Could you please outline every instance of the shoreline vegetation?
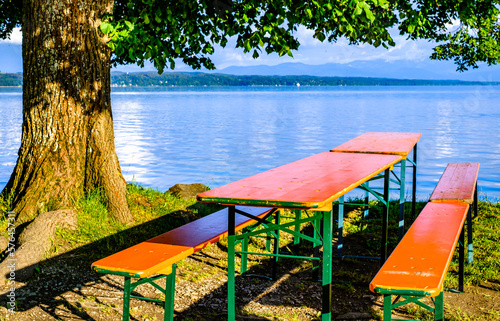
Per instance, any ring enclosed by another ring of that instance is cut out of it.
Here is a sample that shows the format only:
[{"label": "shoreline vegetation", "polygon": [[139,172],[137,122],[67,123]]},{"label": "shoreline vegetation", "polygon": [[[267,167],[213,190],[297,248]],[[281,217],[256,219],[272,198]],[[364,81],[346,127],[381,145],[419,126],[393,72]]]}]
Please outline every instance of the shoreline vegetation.
[{"label": "shoreline vegetation", "polygon": [[[111,72],[111,87],[155,87],[190,86],[196,87],[213,86],[321,86],[479,86],[499,86],[500,82],[465,81],[455,80],[432,80],[410,79],[376,78],[366,77],[330,77],[308,76],[299,75],[295,76],[269,76],[247,75],[234,75],[213,73],[193,72],[167,72],[161,75],[156,72]],[[0,73],[0,87],[20,87],[23,83],[23,73]]]},{"label": "shoreline vegetation", "polygon": [[[105,197],[98,189],[75,203],[78,220],[78,229],[58,228],[50,250],[30,280],[15,282],[16,312],[13,316],[5,309],[0,309],[0,318],[11,316],[13,320],[44,319],[48,317],[66,320],[85,320],[90,318],[107,321],[121,318],[123,278],[99,274],[90,270],[91,262],[218,210],[214,205],[197,203],[195,198],[182,199],[172,194],[134,184],[127,184],[128,203],[136,224],[127,227],[116,222],[108,215]],[[479,202],[479,215],[474,221],[474,264],[465,265],[465,293],[445,292],[445,318],[452,321],[465,320],[498,320],[500,316],[500,251],[496,226],[500,225],[500,202],[484,199]],[[256,318],[260,320],[317,320],[321,310],[321,284],[310,280],[312,264],[306,261],[285,259],[279,263],[279,278],[277,282],[260,279],[236,278],[239,285],[245,287],[247,301],[238,298],[238,315],[242,318]],[[221,241],[180,262],[178,266],[175,302],[175,315],[180,320],[224,320],[226,304],[225,280],[227,267],[226,240]],[[369,292],[367,285],[379,269],[379,262],[370,260],[334,259],[334,274],[334,317],[339,319],[355,313],[365,320],[382,320],[382,297]],[[346,249],[354,255],[377,254],[380,224],[379,220],[362,220],[363,200],[349,200],[360,205],[349,206],[344,227]],[[141,320],[158,320],[163,318],[162,306],[154,303],[134,300],[132,304],[132,316]],[[416,305],[409,305],[395,310],[398,317],[417,317],[421,320],[433,320],[432,315]],[[280,240],[281,249],[304,255],[310,255],[311,245],[306,241],[294,247],[292,238],[284,234]],[[249,270],[254,274],[267,275],[271,265],[270,259],[253,256],[249,259]],[[399,203],[395,201],[391,203],[389,248],[393,249],[397,242],[397,219]],[[456,288],[458,275],[458,251],[456,251],[444,284],[446,288]],[[0,199],[2,235],[8,233],[8,203]],[[265,251],[266,240],[257,239],[250,244],[252,251]],[[5,306],[9,299],[8,287],[0,291],[0,305]],[[139,287],[138,293],[154,297],[159,295],[148,287]],[[369,214],[375,219],[382,216],[375,200]],[[426,202],[418,201],[417,213],[425,206]],[[312,226],[304,226],[308,233],[313,233]]]}]

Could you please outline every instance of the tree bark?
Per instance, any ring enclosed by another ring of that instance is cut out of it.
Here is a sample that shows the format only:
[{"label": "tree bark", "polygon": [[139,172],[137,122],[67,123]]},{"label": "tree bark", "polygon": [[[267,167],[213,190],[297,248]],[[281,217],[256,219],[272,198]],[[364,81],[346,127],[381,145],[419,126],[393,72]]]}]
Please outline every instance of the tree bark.
[{"label": "tree bark", "polygon": [[106,45],[106,40],[99,30],[102,15],[112,11],[113,0],[23,0],[23,114],[22,139],[18,160],[13,173],[2,194],[12,195],[14,208],[19,221],[27,221],[44,212],[73,207],[75,201],[87,191],[102,187],[107,198],[109,213],[122,223],[130,223],[133,219],[128,208],[126,197],[126,183],[122,175],[115,149],[110,93],[110,50]]}]

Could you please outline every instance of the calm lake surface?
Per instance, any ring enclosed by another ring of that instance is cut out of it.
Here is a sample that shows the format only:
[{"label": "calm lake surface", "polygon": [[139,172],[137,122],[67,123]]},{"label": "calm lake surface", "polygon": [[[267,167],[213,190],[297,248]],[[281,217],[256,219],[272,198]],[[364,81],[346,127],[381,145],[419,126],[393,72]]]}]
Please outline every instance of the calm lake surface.
[{"label": "calm lake surface", "polygon": [[[302,87],[134,88],[113,88],[112,99],[117,151],[125,178],[163,191],[177,183],[203,183],[213,188],[332,148],[364,132],[377,131],[419,132],[423,134],[418,146],[418,198],[426,201],[448,162],[480,162],[479,183],[480,196],[497,202],[500,196],[500,87],[481,86],[441,87]],[[0,88],[0,189],[5,185],[15,164],[21,137],[22,109],[22,94],[20,88]]]}]

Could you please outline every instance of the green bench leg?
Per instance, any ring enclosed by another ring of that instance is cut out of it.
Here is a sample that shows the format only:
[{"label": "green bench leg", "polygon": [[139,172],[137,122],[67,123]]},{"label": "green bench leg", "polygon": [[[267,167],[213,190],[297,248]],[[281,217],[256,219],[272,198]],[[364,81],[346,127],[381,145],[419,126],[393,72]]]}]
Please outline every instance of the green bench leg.
[{"label": "green bench leg", "polygon": [[123,321],[128,321],[130,318],[130,299],[132,290],[131,287],[131,277],[125,277],[124,288],[123,309]]},{"label": "green bench leg", "polygon": [[444,319],[444,295],[442,291],[435,299],[434,301],[435,307],[434,311],[435,321],[443,321]]},{"label": "green bench leg", "polygon": [[176,263],[172,265],[172,270],[171,274],[167,275],[166,280],[165,294],[164,311],[164,321],[173,321],[174,317],[174,309],[175,287],[176,267]]},{"label": "green bench leg", "polygon": [[391,321],[392,317],[392,295],[388,294],[384,294],[384,305],[383,320],[386,321]]},{"label": "green bench leg", "polygon": [[[397,296],[396,300],[392,303],[392,294],[384,294],[383,303],[384,306],[383,311],[383,321],[400,320],[408,320],[406,319],[392,319],[392,311],[393,309],[404,305],[410,303],[414,303],[420,306],[433,313],[434,313],[434,321],[444,321],[444,294],[443,290],[440,294],[433,299],[434,304],[434,308],[423,303],[419,301],[422,297],[416,296],[408,296],[401,293],[401,296]],[[407,301],[397,302],[399,298],[403,298]]]},{"label": "green bench leg", "polygon": [[[123,314],[122,321],[129,321],[130,317],[130,300],[133,298],[160,303],[163,303],[164,307],[164,321],[173,321],[174,315],[175,284],[176,268],[176,264],[173,264],[171,273],[167,275],[150,278],[139,279],[137,282],[133,283],[131,277],[125,276],[124,286],[123,309]],[[165,301],[161,301],[157,299],[142,297],[132,296],[132,292],[137,285],[148,283],[165,294]],[[166,284],[164,289],[153,281],[164,277],[166,278]]]}]

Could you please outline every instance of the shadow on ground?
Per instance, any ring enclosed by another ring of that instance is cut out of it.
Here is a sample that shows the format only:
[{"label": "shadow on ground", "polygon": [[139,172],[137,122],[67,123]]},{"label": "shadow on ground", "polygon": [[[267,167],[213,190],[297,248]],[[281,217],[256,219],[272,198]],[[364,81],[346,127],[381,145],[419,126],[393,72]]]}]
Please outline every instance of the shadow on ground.
[{"label": "shadow on ground", "polygon": [[[183,224],[191,219],[182,212],[176,212],[129,229],[93,243],[50,258],[41,263],[35,276],[24,282],[17,280],[15,289],[16,313],[10,316],[10,320],[121,320],[123,277],[98,274],[90,269],[91,264],[98,259],[155,236]],[[309,320],[317,319],[321,310],[321,283],[312,280],[312,264],[301,260],[283,259],[278,264],[277,280],[271,281],[265,278],[236,276],[236,299],[238,319],[251,320],[280,318],[284,319]],[[227,258],[226,249],[222,241],[191,256],[178,268],[176,290],[176,320],[227,320],[227,274],[224,262]],[[363,319],[370,320],[380,305],[376,297],[368,289],[368,283],[378,270],[379,262],[371,260],[335,259],[333,261],[333,319],[351,313],[356,313]],[[131,320],[163,320],[163,311],[160,305],[132,299]],[[362,232],[349,234],[345,239],[345,251],[354,254],[364,254],[367,242],[377,242]],[[248,274],[271,276],[272,260],[250,257],[251,267]],[[312,252],[311,243],[303,241],[300,245],[284,247],[280,250],[309,256]],[[10,287],[4,287],[0,300],[3,306],[12,299]],[[152,289],[141,288],[137,287],[136,294],[159,297]],[[0,315],[9,315],[8,311],[4,308]],[[312,234],[312,230],[306,229],[306,233]]]}]

